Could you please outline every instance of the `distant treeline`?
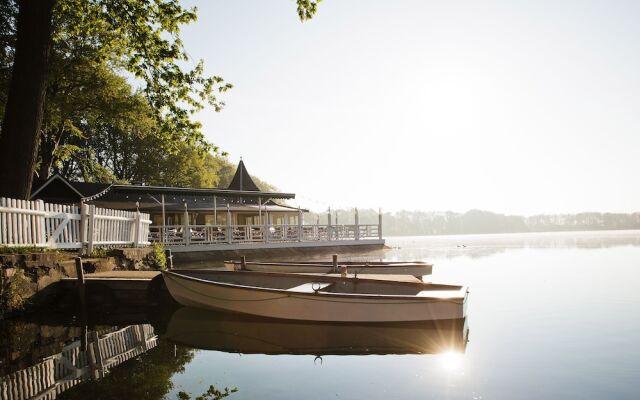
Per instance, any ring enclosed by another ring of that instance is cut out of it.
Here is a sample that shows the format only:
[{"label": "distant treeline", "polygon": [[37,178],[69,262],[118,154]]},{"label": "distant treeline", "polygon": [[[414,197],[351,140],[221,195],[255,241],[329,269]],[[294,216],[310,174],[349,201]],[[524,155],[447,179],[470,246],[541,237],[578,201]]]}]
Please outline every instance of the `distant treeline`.
[{"label": "distant treeline", "polygon": [[[485,233],[505,233],[598,230],[611,230],[640,229],[640,213],[626,214],[589,212],[574,214],[535,215],[528,217],[498,214],[491,212],[479,210],[471,210],[465,213],[443,212],[409,211],[400,211],[392,213],[382,213],[384,236],[415,235],[476,234]],[[339,224],[354,224],[354,209],[348,210],[332,210],[332,223],[336,224],[336,212]],[[359,224],[378,224],[378,211],[371,209],[359,210]],[[328,219],[326,213],[305,213],[305,223],[314,223],[326,224]]]}]

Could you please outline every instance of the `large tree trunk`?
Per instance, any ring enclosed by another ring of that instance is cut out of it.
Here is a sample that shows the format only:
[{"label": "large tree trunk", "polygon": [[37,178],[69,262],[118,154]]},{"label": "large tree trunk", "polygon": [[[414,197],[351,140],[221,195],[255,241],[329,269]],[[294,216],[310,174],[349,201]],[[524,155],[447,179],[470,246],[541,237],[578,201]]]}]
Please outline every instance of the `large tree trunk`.
[{"label": "large tree trunk", "polygon": [[37,153],[38,142],[43,112],[44,101],[52,27],[52,11],[56,0],[21,0],[19,6],[15,55],[11,79],[0,138],[0,196],[27,199],[30,193]]}]

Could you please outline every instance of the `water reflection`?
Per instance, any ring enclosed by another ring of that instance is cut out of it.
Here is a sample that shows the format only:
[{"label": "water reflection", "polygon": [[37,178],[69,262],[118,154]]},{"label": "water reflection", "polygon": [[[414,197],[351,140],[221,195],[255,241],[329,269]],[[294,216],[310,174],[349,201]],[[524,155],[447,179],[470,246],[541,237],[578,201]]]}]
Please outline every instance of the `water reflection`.
[{"label": "water reflection", "polygon": [[[65,342],[59,352],[41,358],[29,366],[14,371],[0,378],[0,398],[16,400],[38,398],[55,398],[62,393],[84,381],[101,379],[113,368],[156,347],[158,338],[152,326],[147,323],[120,328],[114,327],[90,331],[79,328],[49,327],[51,332],[62,329],[63,336],[57,339]],[[21,350],[2,344],[7,356],[20,359],[18,363],[24,364],[29,355],[15,350]],[[80,334],[80,338],[68,340],[68,334]],[[29,324],[12,324],[12,328],[25,327]],[[10,359],[5,358],[2,364],[9,364]],[[4,365],[5,369],[10,369],[11,365]],[[41,331],[47,327],[39,327]]]},{"label": "water reflection", "polygon": [[332,355],[397,354],[433,354],[447,352],[465,352],[469,331],[465,319],[411,323],[395,323],[391,324],[371,323],[364,324],[322,323],[277,320],[195,309],[184,307],[174,312],[167,325],[166,332],[162,337],[176,343],[200,349],[213,350],[238,353]]}]

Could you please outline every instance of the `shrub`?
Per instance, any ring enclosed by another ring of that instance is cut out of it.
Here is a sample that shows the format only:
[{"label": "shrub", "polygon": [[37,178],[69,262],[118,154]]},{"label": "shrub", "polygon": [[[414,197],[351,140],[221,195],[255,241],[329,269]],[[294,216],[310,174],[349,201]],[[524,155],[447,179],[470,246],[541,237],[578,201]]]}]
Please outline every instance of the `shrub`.
[{"label": "shrub", "polygon": [[5,277],[4,272],[0,272],[0,314],[8,313],[14,311],[22,309],[32,293],[30,278],[25,274],[23,269],[18,268],[11,277]]},{"label": "shrub", "polygon": [[148,265],[155,269],[164,270],[166,269],[166,264],[167,262],[163,245],[159,243],[155,243],[151,245],[152,251],[147,255],[146,260]]}]

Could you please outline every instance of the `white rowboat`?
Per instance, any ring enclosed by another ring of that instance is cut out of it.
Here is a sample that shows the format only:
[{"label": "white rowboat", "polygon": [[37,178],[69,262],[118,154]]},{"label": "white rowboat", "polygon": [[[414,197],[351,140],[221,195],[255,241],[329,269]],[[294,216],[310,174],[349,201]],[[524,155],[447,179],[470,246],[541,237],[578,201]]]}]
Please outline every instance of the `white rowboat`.
[{"label": "white rowboat", "polygon": [[[339,262],[338,267],[346,267],[348,273],[367,274],[379,274],[410,275],[418,277],[432,274],[432,264],[421,262]],[[244,262],[244,269],[251,271],[266,272],[305,273],[327,273],[336,272],[331,262],[283,262],[279,261],[267,262],[248,262]],[[240,261],[224,261],[225,267],[229,270],[239,270],[243,269],[243,265]]]},{"label": "white rowboat", "polygon": [[192,270],[163,271],[164,281],[173,298],[182,305],[213,310],[222,310],[265,317],[295,320],[344,322],[386,322],[458,319],[465,317],[465,308],[468,292],[466,286],[436,284],[416,282],[385,281],[359,278],[347,278],[331,276],[237,271]]}]

